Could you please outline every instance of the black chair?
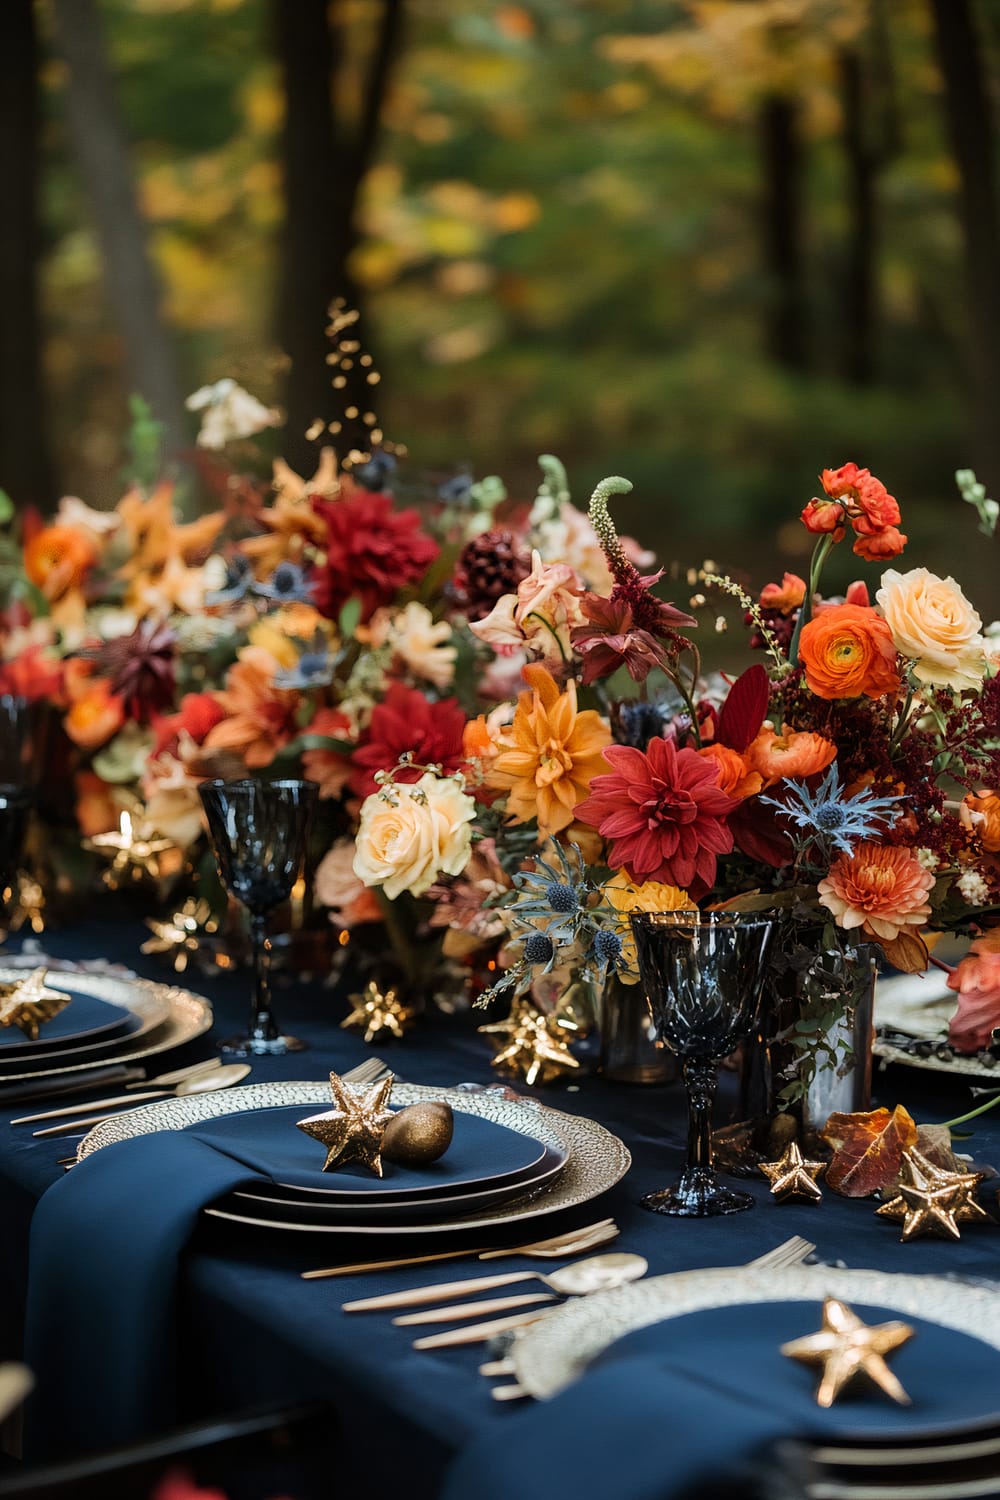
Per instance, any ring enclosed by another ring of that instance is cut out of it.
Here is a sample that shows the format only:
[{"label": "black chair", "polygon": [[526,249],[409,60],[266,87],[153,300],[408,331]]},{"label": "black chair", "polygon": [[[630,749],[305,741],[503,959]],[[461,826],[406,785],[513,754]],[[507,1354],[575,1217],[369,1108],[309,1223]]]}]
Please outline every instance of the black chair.
[{"label": "black chair", "polygon": [[48,1466],[8,1469],[0,1480],[0,1500],[148,1500],[166,1476],[179,1470],[200,1488],[220,1490],[231,1500],[273,1500],[284,1496],[294,1500],[329,1500],[336,1483],[336,1466],[330,1454],[338,1420],[331,1406],[324,1404],[255,1412],[179,1429],[159,1439]]}]

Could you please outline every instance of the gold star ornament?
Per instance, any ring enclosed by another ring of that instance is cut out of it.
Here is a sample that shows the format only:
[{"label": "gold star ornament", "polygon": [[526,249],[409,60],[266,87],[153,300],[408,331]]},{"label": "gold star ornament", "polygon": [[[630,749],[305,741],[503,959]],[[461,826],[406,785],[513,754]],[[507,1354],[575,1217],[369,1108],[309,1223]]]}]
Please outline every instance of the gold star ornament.
[{"label": "gold star ornament", "polygon": [[994,1222],[976,1199],[976,1191],[985,1174],[957,1172],[938,1167],[916,1149],[903,1154],[899,1181],[890,1198],[876,1210],[877,1215],[903,1224],[901,1240],[905,1241],[925,1235],[960,1239],[959,1224],[963,1222]]},{"label": "gold star ornament", "polygon": [[130,815],[129,811],[123,811],[120,816],[119,829],[109,832],[95,835],[83,841],[84,847],[98,853],[111,861],[101,877],[108,889],[115,891],[130,883],[136,883],[147,877],[158,880],[163,872],[161,856],[175,847],[170,839],[155,837]]},{"label": "gold star ornament", "polygon": [[52,989],[46,986],[47,968],[41,967],[32,971],[23,979],[14,983],[0,985],[0,1026],[17,1026],[30,1041],[38,1040],[41,1026],[58,1014],[71,1002],[72,996]]},{"label": "gold star ornament", "polygon": [[207,901],[189,896],[180,909],[166,920],[146,919],[146,925],[153,935],[140,946],[141,953],[169,956],[176,972],[183,973],[192,957],[200,952],[207,941],[218,932],[218,924]]},{"label": "gold star ornament", "polygon": [[514,1001],[509,1015],[505,1020],[479,1027],[478,1031],[495,1039],[493,1066],[515,1077],[522,1078],[530,1086],[547,1083],[564,1071],[578,1069],[579,1063],[569,1050],[569,1037],[576,1034],[579,1028],[567,1018],[543,1014],[523,996]]},{"label": "gold star ornament", "polygon": [[370,1043],[384,1031],[400,1040],[416,1015],[416,1011],[401,1002],[396,989],[392,987],[383,992],[376,981],[372,979],[363,992],[348,997],[353,1010],[341,1023],[342,1028],[363,1031],[365,1043]]},{"label": "gold star ornament", "polygon": [[815,1398],[819,1407],[830,1408],[847,1385],[858,1378],[868,1379],[900,1405],[910,1404],[910,1398],[886,1363],[886,1357],[914,1337],[915,1329],[899,1320],[877,1325],[865,1325],[846,1303],[828,1297],[823,1303],[823,1326],[819,1332],[782,1345],[780,1353],[803,1364],[819,1366],[822,1372]]},{"label": "gold star ornament", "polygon": [[327,1155],[322,1170],[326,1171],[356,1161],[372,1170],[378,1177],[382,1176],[381,1152],[386,1126],[393,1117],[393,1112],[386,1108],[394,1080],[391,1075],[362,1094],[358,1094],[335,1073],[330,1072],[330,1083],[335,1108],[297,1122],[297,1128],[317,1140],[327,1148]]},{"label": "gold star ornament", "polygon": [[804,1160],[797,1140],[789,1143],[780,1159],[773,1162],[759,1164],[759,1171],[769,1179],[771,1193],[779,1203],[795,1199],[816,1202],[821,1201],[822,1193],[815,1179],[825,1168],[825,1162]]}]

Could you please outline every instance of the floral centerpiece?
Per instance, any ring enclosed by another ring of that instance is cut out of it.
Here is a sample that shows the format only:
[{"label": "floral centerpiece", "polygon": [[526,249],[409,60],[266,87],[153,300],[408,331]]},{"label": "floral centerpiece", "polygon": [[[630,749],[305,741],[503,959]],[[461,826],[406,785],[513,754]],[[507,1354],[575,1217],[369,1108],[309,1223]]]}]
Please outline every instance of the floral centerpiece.
[{"label": "floral centerpiece", "polygon": [[[702,571],[692,609],[735,598],[761,659],[735,673],[702,674],[690,613],[658,597],[651,557],[617,533],[607,503],[628,481],[600,483],[586,515],[571,503],[563,466],[546,457],[534,502],[513,503],[499,480],[454,479],[413,506],[394,500],[394,457],[382,450],[345,473],[326,449],[310,479],[276,462],[270,486],[210,465],[221,499],[214,513],[181,522],[170,481],[137,480],[107,514],[67,498],[49,523],[31,514],[3,555],[2,691],[47,699],[58,713],[52,783],[70,789],[80,835],[113,837],[123,816],[190,866],[204,838],[197,787],[203,778],[300,774],[318,783],[328,819],[313,892],[342,948],[371,933],[373,954],[391,947],[410,986],[438,990],[443,967],[488,1003],[502,996],[569,1067],[568,1037],[587,1017],[581,999],[611,973],[637,980],[628,913],[694,905],[782,911],[788,921],[790,962],[812,962],[818,944],[795,956],[796,937],[818,927],[821,952],[871,940],[898,969],[925,968],[936,933],[948,928],[979,935],[957,978],[956,1046],[981,1047],[1000,1014],[992,922],[1000,903],[1000,680],[980,619],[955,580],[896,565],[905,545],[898,504],[877,478],[853,463],[821,474],[822,491],[801,513],[817,540],[807,580],[787,574],[754,597],[725,575]],[[843,600],[821,595],[823,562],[850,533],[858,558],[880,569],[873,585],[854,583]],[[212,442],[246,433],[229,411],[235,391],[212,388],[203,402]],[[987,527],[995,521],[984,495],[972,492]],[[251,426],[274,418],[252,402]],[[497,1049],[510,1053],[510,1026]]]}]

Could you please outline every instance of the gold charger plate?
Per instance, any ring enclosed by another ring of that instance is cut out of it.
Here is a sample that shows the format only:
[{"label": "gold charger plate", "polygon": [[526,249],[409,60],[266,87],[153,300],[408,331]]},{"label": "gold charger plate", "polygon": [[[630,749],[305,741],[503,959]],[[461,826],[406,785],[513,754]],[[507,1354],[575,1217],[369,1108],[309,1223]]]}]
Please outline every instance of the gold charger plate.
[{"label": "gold charger plate", "polygon": [[946,1042],[949,1023],[957,1005],[958,996],[945,986],[944,977],[938,970],[922,975],[905,975],[876,981],[875,1022],[877,1033],[873,1049],[874,1055],[886,1061],[915,1068],[991,1081],[1000,1089],[1000,1062],[991,1067],[984,1063],[979,1055],[956,1055],[946,1060],[933,1053],[924,1057],[895,1042],[882,1032],[895,1032],[914,1039],[936,1044]]},{"label": "gold charger plate", "polygon": [[822,1301],[826,1297],[892,1309],[900,1314],[918,1317],[971,1336],[1000,1351],[1000,1326],[995,1288],[966,1284],[939,1277],[904,1273],[798,1266],[782,1269],[724,1268],[680,1272],[641,1281],[617,1290],[572,1300],[516,1334],[510,1354],[519,1384],[534,1397],[547,1400],[577,1380],[595,1358],[627,1334],[676,1316],[709,1309],[784,1301]]},{"label": "gold charger plate", "polygon": [[[394,1226],[302,1223],[294,1221],[294,1204],[287,1220],[274,1221],[215,1207],[204,1210],[211,1216],[255,1227],[315,1234],[442,1234],[450,1231],[487,1229],[545,1215],[589,1202],[615,1185],[626,1174],[632,1159],[623,1143],[599,1124],[583,1117],[566,1114],[526,1099],[511,1100],[496,1095],[399,1083],[393,1085],[392,1102],[401,1105],[438,1100],[450,1103],[452,1108],[488,1119],[568,1153],[566,1164],[553,1182],[521,1194],[487,1213],[458,1215],[445,1221]],[[160,1130],[179,1129],[228,1114],[278,1106],[329,1107],[329,1086],[325,1081],[262,1083],[215,1093],[164,1100],[99,1123],[80,1143],[77,1156],[80,1160],[107,1145]]]},{"label": "gold charger plate", "polygon": [[[60,974],[72,979],[76,989],[130,1010],[141,1018],[141,1028],[119,1041],[88,1051],[85,1057],[72,1053],[51,1053],[51,1060],[62,1059],[58,1065],[17,1072],[2,1072],[0,1084],[36,1080],[121,1063],[133,1062],[177,1048],[201,1036],[211,1028],[213,1020],[212,1007],[207,999],[175,986],[168,986],[132,975],[84,970],[73,966],[48,963],[50,975],[57,981]],[[23,968],[0,970],[0,981],[21,976]]]}]

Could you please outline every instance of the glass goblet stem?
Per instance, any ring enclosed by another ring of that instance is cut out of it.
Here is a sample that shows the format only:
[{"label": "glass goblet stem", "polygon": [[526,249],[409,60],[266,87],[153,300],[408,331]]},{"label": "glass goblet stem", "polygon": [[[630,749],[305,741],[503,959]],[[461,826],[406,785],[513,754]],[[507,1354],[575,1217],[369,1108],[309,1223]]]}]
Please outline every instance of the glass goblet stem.
[{"label": "glass goblet stem", "polygon": [[698,1057],[684,1060],[682,1071],[687,1094],[688,1112],[687,1171],[702,1170],[711,1171],[713,1163],[712,1138],[712,1114],[717,1082],[717,1064],[712,1060]]},{"label": "glass goblet stem", "polygon": [[254,978],[249,1034],[249,1041],[271,1042],[279,1036],[279,1030],[273,1014],[271,996],[269,972],[270,968],[270,947],[267,917],[259,914],[251,914],[250,929]]}]

